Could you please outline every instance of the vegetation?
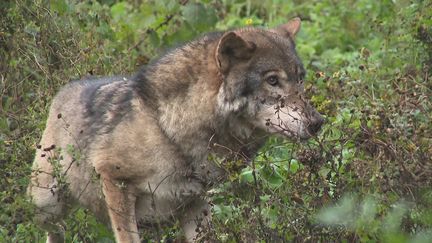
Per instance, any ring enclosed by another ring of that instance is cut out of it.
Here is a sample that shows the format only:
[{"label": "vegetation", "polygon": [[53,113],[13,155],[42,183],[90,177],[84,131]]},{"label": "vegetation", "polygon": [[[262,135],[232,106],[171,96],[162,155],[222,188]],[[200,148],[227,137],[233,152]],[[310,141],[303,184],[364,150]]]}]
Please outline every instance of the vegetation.
[{"label": "vegetation", "polygon": [[[432,0],[374,1],[370,0],[322,1],[246,0],[153,0],[139,1],[91,0],[85,1],[53,0],[49,1],[7,0],[0,3],[0,242],[43,242],[46,235],[32,223],[32,207],[25,193],[35,149],[43,130],[50,102],[56,91],[70,80],[92,75],[131,74],[166,48],[191,39],[205,32],[245,26],[276,26],[295,16],[303,18],[303,27],[296,39],[298,51],[308,72],[306,88],[315,106],[326,116],[327,122],[318,138],[299,144],[272,137],[251,165],[238,172],[233,171],[228,182],[208,192],[213,204],[213,223],[201,232],[200,239],[221,242],[336,242],[432,242]],[[113,242],[112,234],[85,210],[78,209],[67,219],[67,242]],[[166,239],[176,235],[176,227],[155,232],[143,232],[143,240]]]}]

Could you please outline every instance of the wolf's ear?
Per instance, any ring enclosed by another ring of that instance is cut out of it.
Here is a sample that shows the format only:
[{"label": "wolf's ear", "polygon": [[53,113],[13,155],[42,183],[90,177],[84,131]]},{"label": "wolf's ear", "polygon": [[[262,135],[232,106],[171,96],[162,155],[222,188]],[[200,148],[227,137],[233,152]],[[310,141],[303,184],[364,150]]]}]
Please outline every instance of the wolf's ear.
[{"label": "wolf's ear", "polygon": [[224,34],[220,40],[216,49],[215,55],[217,64],[222,74],[226,74],[234,64],[247,60],[251,58],[256,47],[254,43],[246,41],[240,36],[234,32],[231,31]]},{"label": "wolf's ear", "polygon": [[275,28],[274,30],[278,33],[284,36],[294,38],[297,33],[299,32],[301,25],[301,19],[297,17],[295,18],[294,18],[287,23],[281,25]]}]

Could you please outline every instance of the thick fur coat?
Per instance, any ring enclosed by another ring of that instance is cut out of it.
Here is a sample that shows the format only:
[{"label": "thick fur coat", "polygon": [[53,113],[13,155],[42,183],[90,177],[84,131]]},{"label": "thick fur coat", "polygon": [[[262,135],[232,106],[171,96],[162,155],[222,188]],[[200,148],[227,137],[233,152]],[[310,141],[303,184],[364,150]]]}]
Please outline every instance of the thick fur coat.
[{"label": "thick fur coat", "polygon": [[87,208],[103,222],[111,226],[117,242],[140,242],[138,228],[139,222],[152,223],[179,220],[188,241],[194,241],[197,226],[204,220],[210,220],[208,205],[205,199],[205,192],[212,186],[224,180],[225,172],[222,166],[209,159],[209,155],[232,159],[250,160],[269,135],[274,133],[287,137],[305,139],[316,134],[324,120],[305,99],[303,92],[304,69],[296,53],[293,39],[300,27],[300,20],[297,18],[274,29],[248,28],[209,34],[171,51],[144,68],[133,77],[114,77],[72,82],[64,87],[53,100],[45,130],[36,153],[31,181],[28,191],[37,207],[36,218],[41,226],[48,231],[48,242],[60,242],[64,240],[60,221],[76,203]]}]

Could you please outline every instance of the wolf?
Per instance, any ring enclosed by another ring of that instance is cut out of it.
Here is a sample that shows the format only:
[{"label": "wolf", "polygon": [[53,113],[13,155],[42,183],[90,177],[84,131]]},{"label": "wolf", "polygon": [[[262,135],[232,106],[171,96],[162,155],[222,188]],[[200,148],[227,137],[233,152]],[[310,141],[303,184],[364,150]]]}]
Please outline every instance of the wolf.
[{"label": "wolf", "polygon": [[205,194],[210,188],[223,181],[227,174],[223,164],[209,158],[213,155],[227,160],[241,159],[246,165],[270,135],[274,134],[296,140],[304,140],[316,135],[325,120],[306,99],[303,86],[305,70],[296,52],[294,38],[302,23],[298,17],[286,23],[272,29],[250,27],[208,34],[172,50],[149,64],[134,75],[91,79],[71,82],[61,89],[53,100],[44,132],[36,151],[28,193],[36,207],[35,221],[48,232],[47,242],[64,242],[64,234],[61,222],[74,205],[79,205],[89,210],[102,222],[111,227],[117,242],[140,242],[139,226],[161,222],[180,222],[186,241],[195,241],[197,227],[211,217]]}]

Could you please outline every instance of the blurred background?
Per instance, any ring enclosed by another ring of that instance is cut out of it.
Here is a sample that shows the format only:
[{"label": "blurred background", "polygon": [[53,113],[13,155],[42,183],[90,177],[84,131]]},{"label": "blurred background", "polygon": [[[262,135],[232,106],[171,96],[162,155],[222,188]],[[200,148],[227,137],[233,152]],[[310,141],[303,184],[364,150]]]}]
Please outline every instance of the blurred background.
[{"label": "blurred background", "polygon": [[[328,120],[318,138],[299,144],[273,137],[260,152],[251,166],[230,172],[229,181],[208,193],[213,205],[213,224],[199,234],[202,241],[219,242],[432,242],[432,0],[426,0],[357,0],[303,0],[288,1],[280,0],[168,0],[140,1],[90,0],[86,1],[56,0],[46,1],[2,0],[0,7],[0,242],[45,242],[45,234],[32,223],[33,208],[25,194],[35,149],[43,130],[51,99],[59,88],[71,80],[91,76],[104,76],[116,74],[131,74],[167,49],[188,41],[206,32],[249,26],[273,27],[297,16],[303,20],[301,30],[296,39],[297,49],[308,71],[306,89],[313,103]],[[97,221],[85,210],[77,208],[67,220],[67,242],[115,242],[111,232]],[[166,241],[178,236],[178,224],[172,227],[142,232],[143,242]],[[232,167],[238,167],[233,160]]]}]

